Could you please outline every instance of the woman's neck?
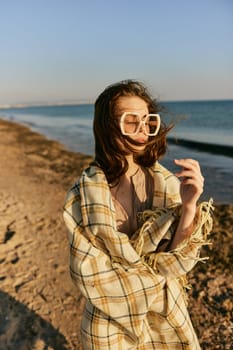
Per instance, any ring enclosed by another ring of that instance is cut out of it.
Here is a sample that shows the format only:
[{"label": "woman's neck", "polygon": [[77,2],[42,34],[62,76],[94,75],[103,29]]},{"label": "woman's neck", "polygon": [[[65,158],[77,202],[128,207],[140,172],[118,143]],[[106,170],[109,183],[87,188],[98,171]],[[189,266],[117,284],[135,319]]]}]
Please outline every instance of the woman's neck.
[{"label": "woman's neck", "polygon": [[128,177],[130,177],[136,173],[139,168],[139,165],[134,162],[133,155],[130,155],[126,156],[126,157],[128,164],[128,169],[126,173],[124,174]]}]

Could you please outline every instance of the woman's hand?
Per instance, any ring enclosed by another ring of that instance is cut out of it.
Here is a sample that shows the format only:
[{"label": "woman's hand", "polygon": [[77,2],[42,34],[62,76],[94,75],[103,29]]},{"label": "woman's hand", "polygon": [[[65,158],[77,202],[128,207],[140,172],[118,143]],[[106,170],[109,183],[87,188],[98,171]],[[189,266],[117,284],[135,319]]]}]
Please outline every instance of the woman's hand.
[{"label": "woman's hand", "polygon": [[182,202],[182,210],[181,215],[177,229],[172,241],[170,245],[171,250],[176,248],[181,242],[192,234],[193,228],[193,222],[196,212],[196,205],[203,191],[204,183],[204,179],[201,173],[200,167],[198,162],[192,159],[181,159],[179,160],[174,160],[175,164],[183,168],[181,171],[175,174],[181,181],[180,193]]},{"label": "woman's hand", "polygon": [[201,195],[203,191],[204,183],[204,177],[202,176],[199,164],[196,160],[190,159],[181,159],[177,160],[174,160],[175,164],[183,168],[181,171],[174,174],[181,179],[181,185],[180,192],[182,203],[183,208],[190,208],[195,206]]}]

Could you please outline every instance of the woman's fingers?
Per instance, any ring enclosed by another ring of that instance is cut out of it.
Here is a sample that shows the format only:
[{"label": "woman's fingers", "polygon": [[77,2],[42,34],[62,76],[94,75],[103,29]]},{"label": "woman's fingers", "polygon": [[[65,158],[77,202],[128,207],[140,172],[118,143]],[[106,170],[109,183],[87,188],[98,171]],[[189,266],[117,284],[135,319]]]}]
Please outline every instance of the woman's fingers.
[{"label": "woman's fingers", "polygon": [[191,159],[178,159],[180,160],[175,159],[174,161],[178,166],[182,166],[184,168],[196,170],[200,172],[200,166],[198,161]]},{"label": "woman's fingers", "polygon": [[180,177],[191,177],[196,175],[197,176],[204,180],[203,176],[202,176],[199,163],[197,161],[190,159],[183,159],[179,160],[174,160],[175,164],[182,167],[182,169],[181,171],[176,173],[177,176]]},{"label": "woman's fingers", "polygon": [[174,160],[175,164],[182,167],[182,170],[176,173],[175,175],[179,178],[181,178],[181,182],[182,186],[191,185],[195,191],[196,192],[200,194],[203,192],[204,184],[204,178],[201,173],[200,166],[198,162],[198,161],[191,159],[187,158],[189,159],[184,159]]},{"label": "woman's fingers", "polygon": [[195,188],[197,192],[201,194],[202,193],[204,188],[204,184],[203,183],[198,181],[191,178],[184,178],[182,181],[182,185],[190,185]]},{"label": "woman's fingers", "polygon": [[188,178],[197,179],[195,180],[200,181],[200,183],[204,183],[204,178],[201,173],[196,171],[190,170],[183,170],[181,171],[176,173],[175,175],[180,178]]}]

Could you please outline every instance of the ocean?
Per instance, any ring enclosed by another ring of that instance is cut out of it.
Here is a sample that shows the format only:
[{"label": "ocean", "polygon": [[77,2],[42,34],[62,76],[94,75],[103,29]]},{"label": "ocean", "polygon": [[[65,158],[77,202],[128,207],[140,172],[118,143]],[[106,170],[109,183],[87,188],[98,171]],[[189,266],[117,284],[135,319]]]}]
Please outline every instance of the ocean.
[{"label": "ocean", "polygon": [[[168,136],[168,152],[160,162],[172,171],[177,171],[173,163],[173,158],[193,158],[199,161],[205,180],[205,191],[203,195],[203,200],[213,197],[216,203],[233,203],[233,100],[216,100],[212,101],[161,102],[166,111],[161,115],[165,122],[175,122],[175,126]],[[81,105],[34,106],[19,108],[0,109],[0,114],[1,118],[13,121],[27,125],[33,130],[44,134],[46,137],[57,140],[66,146],[70,150],[90,155],[94,155],[94,144],[92,128],[94,108],[93,104],[85,104]]]}]

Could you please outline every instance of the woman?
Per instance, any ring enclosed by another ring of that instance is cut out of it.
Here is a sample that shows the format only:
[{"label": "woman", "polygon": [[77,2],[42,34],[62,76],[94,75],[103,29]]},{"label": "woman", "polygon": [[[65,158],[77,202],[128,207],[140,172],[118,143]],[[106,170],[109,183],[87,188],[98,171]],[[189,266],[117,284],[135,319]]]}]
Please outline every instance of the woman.
[{"label": "woman", "polygon": [[203,190],[204,180],[197,161],[190,159],[175,160],[175,164],[181,168],[175,176],[157,162],[166,152],[166,135],[169,130],[160,119],[158,104],[152,98],[145,87],[139,82],[126,80],[107,87],[97,99],[95,105],[94,127],[95,143],[95,160],[81,175],[78,181],[68,193],[64,210],[64,218],[69,232],[70,254],[70,270],[72,278],[87,300],[81,327],[81,335],[84,349],[200,349],[186,306],[185,288],[185,274],[200,260],[199,256],[200,248],[211,228],[210,203],[196,205]]}]

